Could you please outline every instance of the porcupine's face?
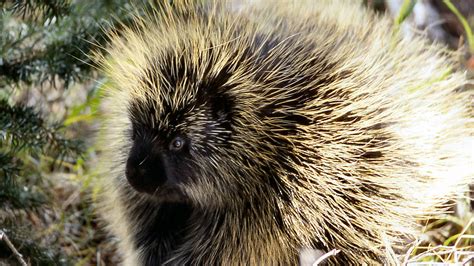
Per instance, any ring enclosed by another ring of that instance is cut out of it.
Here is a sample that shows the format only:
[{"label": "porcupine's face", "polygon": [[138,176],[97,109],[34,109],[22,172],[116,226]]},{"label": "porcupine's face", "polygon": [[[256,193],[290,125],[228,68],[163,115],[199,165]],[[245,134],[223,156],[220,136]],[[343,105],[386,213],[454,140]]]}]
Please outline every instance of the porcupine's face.
[{"label": "porcupine's face", "polygon": [[[135,56],[131,48],[125,48],[128,54],[123,58],[119,50],[116,56],[123,61],[130,61],[131,68],[125,64],[123,77],[116,75],[115,80],[125,82],[130,95],[126,97],[129,120],[130,144],[126,166],[126,178],[135,191],[161,201],[188,201],[204,206],[245,205],[251,198],[259,198],[262,193],[267,193],[270,200],[273,195],[286,197],[285,187],[280,179],[281,169],[291,157],[291,144],[285,136],[294,134],[295,124],[307,121],[302,116],[286,110],[286,106],[303,102],[306,97],[304,93],[290,97],[293,102],[286,100],[278,101],[276,95],[285,98],[289,90],[267,89],[285,87],[290,83],[303,82],[310,79],[303,78],[283,51],[289,50],[281,47],[275,51],[270,48],[284,40],[266,33],[255,34],[257,26],[243,31],[231,21],[225,24],[227,28],[217,31],[208,26],[206,20],[196,20],[189,24],[177,26],[179,34],[156,45],[142,47],[142,37],[129,40],[140,44],[133,46],[139,56]],[[283,43],[293,50],[297,41]],[[308,49],[306,44],[301,44],[297,51]],[[274,73],[289,73],[287,78]]]},{"label": "porcupine's face", "polygon": [[186,68],[185,64],[171,56],[166,60],[160,59],[151,64],[143,76],[140,86],[146,86],[151,93],[144,99],[132,98],[129,103],[128,109],[130,121],[130,132],[131,144],[126,165],[126,178],[133,189],[140,193],[147,194],[161,202],[200,201],[215,200],[215,192],[224,186],[221,182],[225,179],[226,167],[221,158],[226,157],[225,152],[231,138],[233,102],[230,96],[224,93],[227,75],[224,71],[217,75],[203,80],[198,78],[192,70]]}]

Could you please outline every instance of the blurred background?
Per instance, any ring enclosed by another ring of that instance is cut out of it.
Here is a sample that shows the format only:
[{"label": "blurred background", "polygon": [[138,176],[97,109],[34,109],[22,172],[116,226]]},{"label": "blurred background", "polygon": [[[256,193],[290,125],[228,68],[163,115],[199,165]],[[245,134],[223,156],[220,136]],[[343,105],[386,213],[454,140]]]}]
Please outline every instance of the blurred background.
[{"label": "blurred background", "polygon": [[[95,213],[95,202],[98,190],[93,181],[99,177],[94,171],[96,156],[100,151],[94,146],[95,136],[100,126],[101,92],[106,81],[98,73],[90,56],[94,52],[102,52],[101,48],[107,45],[106,32],[112,29],[120,31],[121,25],[130,25],[132,11],[143,12],[152,4],[144,0],[105,0],[101,1],[59,0],[30,0],[0,1],[0,265],[21,265],[22,261],[32,265],[115,265],[120,261],[116,251],[116,240],[101,230],[101,224]],[[471,30],[474,24],[474,0],[364,0],[364,5],[378,13],[386,13],[393,18],[394,30],[408,36],[422,35],[434,42],[440,42],[459,53],[459,69],[465,69],[470,77],[474,77],[474,38]],[[419,260],[452,261],[454,256],[433,252],[433,247],[440,246],[449,249],[455,246],[461,251],[474,251],[473,205],[467,198],[459,200],[453,208],[453,214],[437,220],[425,221],[426,237],[410,255]],[[253,1],[237,1],[248,5]],[[427,256],[426,250],[432,251]]]}]

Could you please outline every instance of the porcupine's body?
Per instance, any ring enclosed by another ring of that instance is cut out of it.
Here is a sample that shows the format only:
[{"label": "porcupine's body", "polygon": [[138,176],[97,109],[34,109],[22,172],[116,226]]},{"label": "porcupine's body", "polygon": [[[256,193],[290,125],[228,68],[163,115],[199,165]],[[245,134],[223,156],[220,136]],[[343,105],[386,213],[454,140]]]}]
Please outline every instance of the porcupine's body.
[{"label": "porcupine's body", "polygon": [[439,47],[431,46],[420,40],[404,40],[392,34],[389,19],[377,17],[351,1],[311,1],[303,6],[283,4],[277,1],[265,7],[238,10],[224,7],[181,5],[166,7],[156,15],[137,20],[137,25],[123,31],[123,37],[112,37],[110,56],[103,65],[111,83],[107,96],[107,120],[104,125],[105,151],[101,159],[106,164],[104,181],[105,215],[113,232],[120,238],[126,264],[254,265],[297,264],[299,249],[342,250],[331,262],[356,264],[377,262],[394,263],[397,245],[417,236],[416,220],[442,211],[442,204],[472,178],[472,141],[468,127],[468,92],[454,92],[465,83],[464,74],[452,71],[452,63]]}]

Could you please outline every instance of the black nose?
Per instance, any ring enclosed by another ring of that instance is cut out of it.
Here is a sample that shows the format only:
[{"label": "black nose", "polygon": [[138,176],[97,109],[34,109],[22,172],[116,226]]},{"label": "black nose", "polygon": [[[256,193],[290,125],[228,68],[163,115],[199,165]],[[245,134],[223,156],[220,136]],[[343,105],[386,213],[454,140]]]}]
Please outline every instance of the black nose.
[{"label": "black nose", "polygon": [[144,192],[149,194],[153,194],[156,190],[166,182],[167,178],[165,167],[163,160],[160,156],[153,156],[148,153],[134,151],[133,148],[127,161],[125,174],[127,179],[129,183],[133,188],[139,192]]}]

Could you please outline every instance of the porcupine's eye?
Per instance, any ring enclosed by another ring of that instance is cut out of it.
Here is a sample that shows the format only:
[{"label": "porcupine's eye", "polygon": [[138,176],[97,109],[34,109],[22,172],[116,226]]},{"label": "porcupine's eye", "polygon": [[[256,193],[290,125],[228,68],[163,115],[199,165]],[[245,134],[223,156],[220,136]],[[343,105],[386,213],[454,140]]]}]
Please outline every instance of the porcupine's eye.
[{"label": "porcupine's eye", "polygon": [[175,137],[170,143],[169,149],[172,151],[179,151],[183,148],[185,144],[185,140],[183,138],[179,137]]}]

